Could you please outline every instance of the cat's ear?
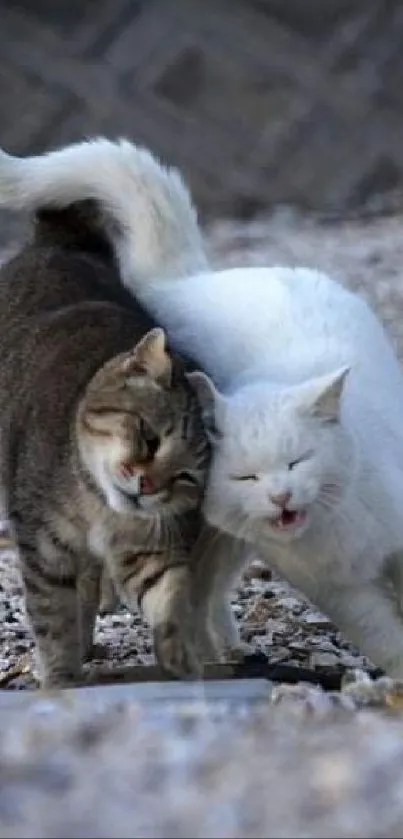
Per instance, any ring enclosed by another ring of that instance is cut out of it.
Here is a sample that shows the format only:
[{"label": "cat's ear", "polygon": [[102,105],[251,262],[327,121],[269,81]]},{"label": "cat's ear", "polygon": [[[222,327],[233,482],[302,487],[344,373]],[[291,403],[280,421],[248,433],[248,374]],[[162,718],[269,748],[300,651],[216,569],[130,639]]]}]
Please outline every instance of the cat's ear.
[{"label": "cat's ear", "polygon": [[186,376],[192,388],[195,392],[202,410],[203,419],[207,433],[212,443],[216,442],[222,436],[219,427],[219,417],[225,400],[215,387],[211,379],[205,374],[199,371],[194,372],[187,373]]},{"label": "cat's ear", "polygon": [[346,378],[350,371],[351,367],[345,366],[330,374],[325,375],[310,381],[300,387],[301,407],[308,413],[321,419],[326,422],[335,422],[339,419],[341,398]]},{"label": "cat's ear", "polygon": [[139,368],[145,371],[149,376],[165,385],[170,385],[172,374],[172,361],[166,350],[166,336],[165,331],[161,328],[157,327],[149,331],[134,348],[130,356],[125,363],[125,370],[129,373]]}]

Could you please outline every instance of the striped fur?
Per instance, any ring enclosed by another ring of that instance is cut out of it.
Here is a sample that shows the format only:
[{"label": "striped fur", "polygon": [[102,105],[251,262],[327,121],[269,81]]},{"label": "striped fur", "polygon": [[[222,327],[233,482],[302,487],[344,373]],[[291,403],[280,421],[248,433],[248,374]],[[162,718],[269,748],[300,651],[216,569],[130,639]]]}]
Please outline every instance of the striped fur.
[{"label": "striped fur", "polygon": [[0,270],[0,421],[3,479],[8,511],[18,545],[26,595],[26,609],[35,635],[41,683],[48,686],[64,685],[81,679],[83,661],[91,652],[94,625],[100,599],[101,577],[113,581],[113,587],[131,609],[140,605],[154,632],[157,656],[164,667],[179,676],[197,672],[188,586],[190,551],[200,529],[200,508],[209,454],[198,403],[184,375],[184,364],[166,349],[164,335],[121,285],[112,254],[93,221],[95,206],[85,202],[59,212],[41,211],[38,215],[34,240]]}]

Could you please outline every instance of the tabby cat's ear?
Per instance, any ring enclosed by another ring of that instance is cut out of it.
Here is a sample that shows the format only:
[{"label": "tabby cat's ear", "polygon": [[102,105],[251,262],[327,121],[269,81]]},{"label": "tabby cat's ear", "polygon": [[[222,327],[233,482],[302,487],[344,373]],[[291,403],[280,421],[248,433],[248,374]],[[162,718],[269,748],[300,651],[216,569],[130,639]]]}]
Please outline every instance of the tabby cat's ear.
[{"label": "tabby cat's ear", "polygon": [[324,421],[330,422],[334,422],[339,419],[341,398],[345,383],[346,378],[350,371],[350,367],[345,366],[332,373],[314,379],[300,386],[299,385],[301,406],[304,410]]},{"label": "tabby cat's ear", "polygon": [[165,331],[161,328],[157,327],[149,331],[134,348],[131,355],[125,364],[126,369],[128,373],[135,368],[141,368],[150,376],[154,379],[161,382],[165,385],[170,385],[172,374],[172,361],[166,350],[166,336]]},{"label": "tabby cat's ear", "polygon": [[202,410],[203,419],[206,430],[212,443],[216,442],[222,435],[220,431],[219,424],[220,409],[222,409],[224,402],[224,398],[215,387],[211,379],[205,374],[199,371],[187,373],[186,377],[195,392]]}]

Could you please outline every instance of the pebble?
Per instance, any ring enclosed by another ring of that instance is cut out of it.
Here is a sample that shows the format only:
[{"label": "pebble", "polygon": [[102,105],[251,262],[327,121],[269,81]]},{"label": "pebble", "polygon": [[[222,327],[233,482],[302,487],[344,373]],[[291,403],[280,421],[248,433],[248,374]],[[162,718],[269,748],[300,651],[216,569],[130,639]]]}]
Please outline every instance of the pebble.
[{"label": "pebble", "polygon": [[340,664],[340,658],[337,654],[329,652],[316,652],[316,651],[310,654],[309,661],[310,666],[314,668],[329,667],[334,667]]},{"label": "pebble", "polygon": [[332,626],[330,619],[321,613],[317,612],[307,612],[301,615],[300,620],[307,624],[315,626],[328,627]]}]

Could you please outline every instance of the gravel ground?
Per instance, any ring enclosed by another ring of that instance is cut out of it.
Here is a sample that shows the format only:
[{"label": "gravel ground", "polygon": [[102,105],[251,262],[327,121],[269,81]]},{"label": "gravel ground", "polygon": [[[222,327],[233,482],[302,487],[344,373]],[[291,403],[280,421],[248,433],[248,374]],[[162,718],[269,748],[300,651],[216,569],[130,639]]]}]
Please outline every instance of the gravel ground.
[{"label": "gravel ground", "polygon": [[[350,646],[332,624],[306,600],[279,579],[264,579],[271,575],[256,562],[252,567],[234,601],[234,611],[240,622],[243,638],[258,649],[267,653],[272,663],[284,662],[318,668],[349,668],[370,670],[370,664],[354,648]],[[21,585],[14,550],[6,549],[0,555],[0,614],[2,622],[0,649],[0,687],[16,688],[35,687],[35,669],[32,640],[26,623]],[[103,646],[108,658],[102,660],[102,666],[145,664],[154,663],[150,632],[140,617],[122,608],[114,614],[98,618],[95,641]]]},{"label": "gravel ground", "polygon": [[[378,688],[382,710],[363,708],[366,693],[359,682],[336,695],[324,694],[319,688],[278,686],[271,700],[252,708],[200,701],[194,705],[148,707],[132,701],[99,713],[53,697],[37,698],[29,712],[3,708],[0,718],[0,837],[131,837],[247,837],[403,837],[403,694],[385,683]],[[323,268],[366,297],[384,320],[401,358],[403,354],[403,302],[401,218],[329,226],[284,210],[252,224],[220,223],[209,231],[210,250],[217,265],[302,264]],[[233,601],[245,639],[270,653],[271,660],[320,667],[337,666],[370,671],[370,666],[315,607],[256,562]],[[31,641],[25,622],[20,583],[12,548],[4,537],[0,558],[0,613],[2,620],[0,647],[0,685],[15,689],[34,685]],[[123,611],[98,619],[96,640],[107,645],[109,665],[153,661],[149,632],[138,616]]]}]

